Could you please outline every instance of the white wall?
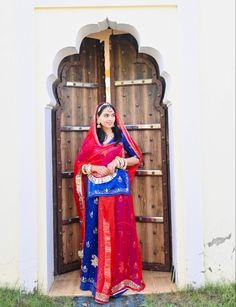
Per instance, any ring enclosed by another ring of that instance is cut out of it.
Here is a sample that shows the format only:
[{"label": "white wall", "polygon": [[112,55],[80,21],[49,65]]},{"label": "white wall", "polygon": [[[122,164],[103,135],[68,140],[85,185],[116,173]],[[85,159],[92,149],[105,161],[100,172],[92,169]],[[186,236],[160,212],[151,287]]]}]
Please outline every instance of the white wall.
[{"label": "white wall", "polygon": [[37,178],[36,167],[37,163],[36,142],[34,83],[34,74],[33,49],[34,45],[33,28],[28,26],[33,24],[33,9],[31,1],[20,3],[16,1],[2,1],[0,5],[1,41],[0,39],[1,71],[0,81],[1,87],[0,95],[1,107],[1,119],[0,123],[1,143],[0,159],[1,163],[1,195],[0,214],[1,218],[0,229],[0,281],[1,285],[21,286],[23,288],[32,290],[37,284],[37,223],[36,182]]},{"label": "white wall", "polygon": [[200,18],[201,22],[199,31],[200,76],[201,80],[200,97],[202,108],[201,117],[202,115],[201,143],[203,156],[202,173],[203,192],[204,202],[204,238],[205,248],[204,252],[206,277],[208,281],[215,281],[221,279],[229,279],[234,280],[235,276],[235,162],[235,94],[234,90],[235,84],[235,26],[234,22],[235,10],[235,1],[216,1],[210,0],[206,1],[200,0]]},{"label": "white wall", "polygon": [[[16,31],[14,26],[10,23],[15,17],[15,11],[13,5],[6,7],[1,1],[0,6],[0,25],[1,33],[0,48],[1,58],[5,60],[1,62],[1,85],[0,98],[2,115],[0,123],[1,145],[0,157],[2,162],[1,165],[1,176],[0,189],[1,193],[0,214],[1,217],[0,230],[1,237],[0,242],[0,280],[1,284],[8,283],[12,284],[17,283],[18,278],[19,246],[19,239],[18,235],[19,223],[19,210],[18,206],[19,184],[19,177],[16,175],[19,174],[19,136],[18,132],[19,120],[17,114],[17,93],[12,90],[13,84],[16,84],[16,77],[14,73],[16,65]],[[7,36],[2,33],[4,29],[9,29]]]},{"label": "white wall", "polygon": [[[226,4],[219,0],[148,1],[110,1],[108,8],[104,2],[99,2],[102,7],[93,7],[98,4],[93,1],[89,2],[91,7],[79,6],[82,1],[37,1],[33,11],[31,0],[20,4],[14,0],[0,3],[1,41],[0,49],[2,60],[1,89],[0,93],[2,112],[0,131],[2,143],[1,158],[1,178],[0,269],[0,283],[21,284],[31,291],[37,283],[46,292],[53,281],[52,194],[50,161],[51,157],[49,109],[45,109],[46,105],[53,103],[53,98],[48,93],[46,83],[48,76],[52,79],[60,56],[68,51],[73,52],[77,49],[84,35],[104,29],[104,21],[107,17],[116,29],[127,31],[134,35],[138,41],[141,51],[149,53],[158,59],[163,75],[168,76],[166,102],[170,102],[170,141],[172,228],[174,260],[179,288],[188,284],[199,286],[206,280],[233,279],[234,265],[234,162],[233,158],[234,148],[234,37],[233,23],[234,1],[230,0]],[[65,6],[72,5],[77,7],[69,8]],[[47,5],[55,7],[48,10]],[[59,8],[62,3],[66,8]]]}]

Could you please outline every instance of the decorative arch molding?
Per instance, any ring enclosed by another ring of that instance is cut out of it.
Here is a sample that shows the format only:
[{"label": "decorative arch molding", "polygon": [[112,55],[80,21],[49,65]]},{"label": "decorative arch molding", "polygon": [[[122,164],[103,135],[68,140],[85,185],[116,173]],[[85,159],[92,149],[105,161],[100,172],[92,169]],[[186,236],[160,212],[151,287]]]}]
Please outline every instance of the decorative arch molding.
[{"label": "decorative arch molding", "polygon": [[138,52],[148,54],[154,58],[158,64],[160,72],[160,76],[164,78],[165,82],[165,95],[162,102],[168,107],[172,104],[168,98],[168,94],[170,90],[171,79],[169,74],[164,70],[164,64],[163,58],[160,52],[154,48],[145,46],[140,46],[140,36],[136,28],[129,24],[124,24],[111,21],[107,18],[106,19],[96,24],[89,24],[81,28],[78,32],[76,38],[76,42],[75,47],[66,47],[58,51],[58,53],[56,54],[53,62],[52,73],[47,80],[47,89],[49,94],[50,100],[50,105],[54,107],[57,103],[55,96],[53,92],[53,85],[57,79],[58,69],[59,65],[64,58],[70,55],[74,54],[79,53],[81,43],[85,37],[91,34],[103,31],[109,28],[116,30],[125,32],[129,33],[136,39],[138,46]]},{"label": "decorative arch molding", "polygon": [[[61,49],[56,54],[53,61],[52,72],[47,79],[47,88],[50,99],[50,104],[47,105],[45,115],[46,113],[46,132],[52,130],[53,119],[52,115],[52,111],[58,103],[55,93],[54,94],[55,85],[58,81],[58,68],[63,59],[71,55],[79,53],[81,44],[84,38],[94,33],[100,32],[111,28],[118,31],[122,31],[131,34],[137,42],[138,53],[142,53],[152,57],[156,62],[158,66],[160,75],[165,81],[165,87],[164,96],[162,99],[162,103],[168,107],[172,105],[168,98],[170,89],[171,79],[170,75],[164,70],[164,63],[162,55],[157,49],[146,46],[140,46],[141,39],[137,29],[128,24],[123,24],[111,21],[106,18],[106,19],[96,24],[90,24],[83,27],[79,30],[76,36],[75,46],[69,46]],[[53,182],[52,167],[52,160],[51,158],[53,154],[52,145],[53,142],[52,135],[46,133],[47,139],[46,138],[47,158],[47,175],[48,181],[47,186],[48,204],[47,208],[52,208],[53,188],[51,183]],[[53,266],[54,252],[52,246],[48,252],[48,266],[50,269],[48,276],[49,284],[51,284],[53,279]],[[52,224],[53,218],[53,212],[47,212],[49,223],[48,231],[49,233],[47,237],[48,243],[54,241],[53,234],[53,228]],[[176,245],[172,246],[174,266],[176,262]],[[173,170],[170,168],[170,184],[172,187],[173,177]],[[175,231],[175,224],[171,225],[172,231],[172,238]],[[173,209],[171,221],[175,220],[175,213]],[[169,143],[173,144],[172,133],[169,139]],[[175,269],[173,266],[171,269],[173,276],[175,276]],[[173,205],[172,201],[170,201],[171,211]],[[172,112],[170,107],[168,111],[168,114]],[[172,241],[176,241],[174,237]]]}]

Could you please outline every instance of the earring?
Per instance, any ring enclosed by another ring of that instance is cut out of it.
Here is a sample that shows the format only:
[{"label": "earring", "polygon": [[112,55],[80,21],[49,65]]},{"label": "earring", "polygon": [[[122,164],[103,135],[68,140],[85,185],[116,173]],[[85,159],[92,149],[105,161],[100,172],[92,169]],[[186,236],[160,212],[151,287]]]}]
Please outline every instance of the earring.
[{"label": "earring", "polygon": [[99,122],[97,124],[97,128],[101,128],[101,126]]}]

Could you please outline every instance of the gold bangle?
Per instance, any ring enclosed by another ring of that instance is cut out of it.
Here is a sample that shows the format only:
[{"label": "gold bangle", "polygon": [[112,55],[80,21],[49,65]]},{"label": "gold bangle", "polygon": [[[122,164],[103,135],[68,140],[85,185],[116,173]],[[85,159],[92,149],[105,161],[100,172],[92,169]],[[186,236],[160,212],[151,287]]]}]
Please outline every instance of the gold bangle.
[{"label": "gold bangle", "polygon": [[124,159],[124,169],[123,167],[124,171],[126,169],[128,164],[127,160]]},{"label": "gold bangle", "polygon": [[117,164],[117,166],[115,167],[120,168],[120,162],[118,158],[117,157],[113,160],[115,160]]},{"label": "gold bangle", "polygon": [[127,164],[128,162],[124,159],[126,158],[122,158],[118,156],[114,159],[118,162],[117,168],[119,168],[124,170],[127,168]]},{"label": "gold bangle", "polygon": [[92,166],[93,165],[89,164],[87,166],[86,172],[87,170],[87,174],[90,174],[91,172]]},{"label": "gold bangle", "polygon": [[118,156],[115,158],[118,162],[118,168],[121,168],[122,158]]},{"label": "gold bangle", "polygon": [[82,167],[82,173],[87,175],[91,173],[92,165],[90,164],[84,164]]},{"label": "gold bangle", "polygon": [[86,174],[86,166],[88,165],[84,164],[82,167],[82,173],[85,174]]}]

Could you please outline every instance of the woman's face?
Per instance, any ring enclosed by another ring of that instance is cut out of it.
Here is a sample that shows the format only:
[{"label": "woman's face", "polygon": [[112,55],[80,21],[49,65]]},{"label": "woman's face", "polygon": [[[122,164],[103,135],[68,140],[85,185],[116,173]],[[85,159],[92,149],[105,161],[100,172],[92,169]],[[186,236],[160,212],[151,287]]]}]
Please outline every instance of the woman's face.
[{"label": "woman's face", "polygon": [[115,122],[115,114],[114,110],[110,107],[106,108],[105,108],[100,115],[99,117],[98,115],[97,122],[98,122],[102,125],[101,126],[108,129],[113,127]]}]

